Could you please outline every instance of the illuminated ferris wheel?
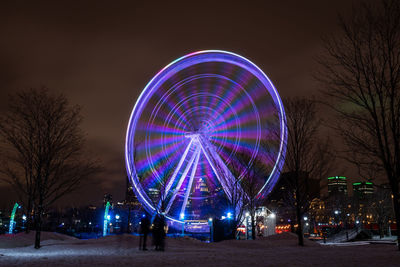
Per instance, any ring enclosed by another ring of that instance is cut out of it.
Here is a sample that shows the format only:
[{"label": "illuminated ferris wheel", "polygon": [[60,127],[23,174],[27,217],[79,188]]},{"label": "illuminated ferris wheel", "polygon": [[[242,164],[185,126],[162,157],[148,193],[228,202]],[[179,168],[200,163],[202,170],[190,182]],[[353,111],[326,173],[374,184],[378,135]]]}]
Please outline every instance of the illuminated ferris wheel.
[{"label": "illuminated ferris wheel", "polygon": [[177,59],[165,67],[151,79],[139,97],[133,109],[127,129],[125,155],[127,172],[139,200],[149,213],[164,212],[169,219],[179,222],[184,218],[203,219],[209,216],[221,214],[224,200],[230,197],[229,184],[236,179],[230,166],[237,163],[237,153],[247,153],[246,168],[251,168],[254,161],[261,162],[270,172],[264,177],[259,177],[258,197],[263,197],[271,191],[278,178],[284,161],[286,136],[285,115],[281,100],[271,81],[257,66],[245,58],[230,52],[215,50],[209,50],[192,53]]}]

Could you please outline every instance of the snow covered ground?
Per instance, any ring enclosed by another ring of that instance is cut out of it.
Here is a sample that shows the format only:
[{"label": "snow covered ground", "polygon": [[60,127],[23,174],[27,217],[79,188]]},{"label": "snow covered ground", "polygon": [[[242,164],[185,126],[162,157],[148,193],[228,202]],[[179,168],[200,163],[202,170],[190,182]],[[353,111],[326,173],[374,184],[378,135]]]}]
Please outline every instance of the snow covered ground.
[{"label": "snow covered ground", "polygon": [[110,236],[98,239],[82,240],[55,233],[43,233],[42,249],[36,250],[32,247],[34,233],[27,235],[22,233],[13,237],[7,236],[0,236],[0,266],[136,266],[245,266],[322,266],[400,266],[400,253],[394,245],[373,245],[367,244],[355,246],[322,246],[306,239],[306,247],[298,247],[296,236],[289,233],[271,236],[262,240],[249,241],[235,240],[213,243],[205,243],[188,238],[167,238],[166,252],[161,252],[152,250],[146,251],[138,250],[138,237],[130,235]]}]

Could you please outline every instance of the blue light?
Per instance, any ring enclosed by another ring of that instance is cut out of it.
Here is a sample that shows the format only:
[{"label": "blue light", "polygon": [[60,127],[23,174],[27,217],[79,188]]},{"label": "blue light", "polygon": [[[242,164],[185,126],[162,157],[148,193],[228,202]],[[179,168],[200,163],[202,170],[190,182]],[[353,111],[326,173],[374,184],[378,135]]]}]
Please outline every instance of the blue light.
[{"label": "blue light", "polygon": [[184,213],[181,213],[180,215],[180,219],[183,220],[185,217]]},{"label": "blue light", "polygon": [[16,210],[19,206],[18,202],[17,204],[16,202],[15,204],[12,211],[10,219],[9,228],[9,234],[13,234],[13,232],[15,224],[15,216]]},{"label": "blue light", "polygon": [[117,214],[115,217],[116,220],[119,220],[120,219],[120,215]]},{"label": "blue light", "polygon": [[230,212],[227,213],[227,218],[230,219],[232,218],[232,213]]},{"label": "blue light", "polygon": [[107,201],[104,214],[103,229],[103,236],[106,236],[107,234],[108,221],[110,220],[109,210],[111,205],[110,202]]}]

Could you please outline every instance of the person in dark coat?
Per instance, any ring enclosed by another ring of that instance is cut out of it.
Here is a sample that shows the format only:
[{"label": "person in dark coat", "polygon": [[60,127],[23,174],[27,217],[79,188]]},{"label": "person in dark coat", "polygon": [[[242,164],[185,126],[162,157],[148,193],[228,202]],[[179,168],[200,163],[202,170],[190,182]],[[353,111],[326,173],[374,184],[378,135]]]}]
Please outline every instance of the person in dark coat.
[{"label": "person in dark coat", "polygon": [[139,249],[146,250],[147,250],[146,246],[147,238],[148,235],[150,230],[150,222],[149,218],[145,215],[144,214],[140,222],[140,235],[141,233],[140,240]]},{"label": "person in dark coat", "polygon": [[166,225],[165,216],[161,214],[157,214],[155,217],[153,224],[153,236],[155,248],[158,251],[164,251],[165,241],[165,234],[166,236],[165,229]]}]

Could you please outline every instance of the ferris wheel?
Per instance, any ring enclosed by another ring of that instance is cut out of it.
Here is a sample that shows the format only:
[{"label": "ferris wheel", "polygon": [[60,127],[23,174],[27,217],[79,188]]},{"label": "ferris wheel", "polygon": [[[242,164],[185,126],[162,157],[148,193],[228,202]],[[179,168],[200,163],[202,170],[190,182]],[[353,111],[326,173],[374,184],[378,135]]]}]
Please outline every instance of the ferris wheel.
[{"label": "ferris wheel", "polygon": [[232,197],[228,186],[237,178],[230,167],[238,163],[238,153],[247,154],[247,162],[241,164],[250,169],[255,162],[264,164],[268,172],[264,177],[258,177],[258,198],[270,193],[279,176],[283,164],[286,151],[286,137],[287,133],[284,109],[278,93],[272,83],[262,70],[246,58],[230,52],[218,50],[207,50],[189,54],[175,60],[165,67],[152,78],[140,95],[132,111],[127,130],[125,148],[125,157],[127,173],[139,200],[149,213],[164,212],[167,218],[180,223],[185,218],[203,219],[223,213],[223,201]]}]

